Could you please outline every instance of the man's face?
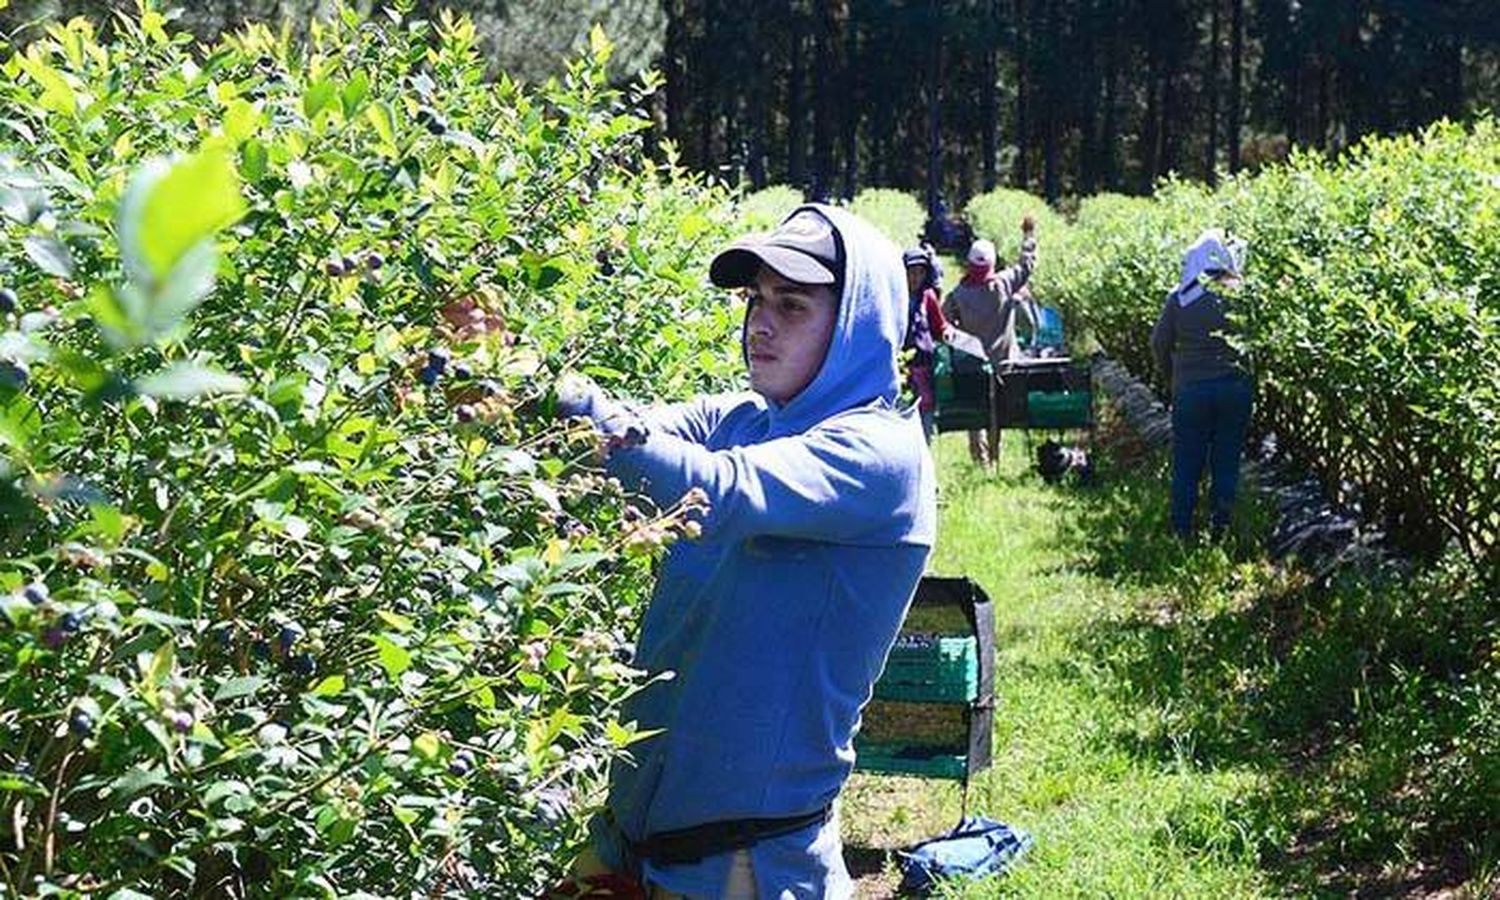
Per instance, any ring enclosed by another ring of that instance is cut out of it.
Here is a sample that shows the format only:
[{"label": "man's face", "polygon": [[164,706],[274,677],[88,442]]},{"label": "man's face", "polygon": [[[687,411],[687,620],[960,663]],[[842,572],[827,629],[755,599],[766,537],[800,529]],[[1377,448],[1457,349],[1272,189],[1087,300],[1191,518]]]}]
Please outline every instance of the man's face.
[{"label": "man's face", "polygon": [[906,274],[909,294],[916,294],[922,287],[927,277],[928,268],[924,265],[911,265],[906,267]]},{"label": "man's face", "polygon": [[750,307],[745,331],[752,389],[769,400],[781,404],[787,403],[811,383],[822,366],[838,316],[838,299],[829,286],[804,284],[788,280],[766,266],[761,266],[753,286],[746,289]]}]

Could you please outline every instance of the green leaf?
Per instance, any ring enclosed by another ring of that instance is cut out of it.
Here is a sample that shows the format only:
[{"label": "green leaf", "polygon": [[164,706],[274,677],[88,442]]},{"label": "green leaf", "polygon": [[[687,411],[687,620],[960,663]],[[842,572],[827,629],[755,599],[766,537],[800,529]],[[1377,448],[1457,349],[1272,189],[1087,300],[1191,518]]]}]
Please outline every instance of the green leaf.
[{"label": "green leaf", "polygon": [[218,369],[193,363],[177,363],[167,369],[157,372],[135,383],[136,390],[141,394],[163,399],[186,400],[212,394],[243,393],[247,387],[243,379]]},{"label": "green leaf", "polygon": [[362,70],[356,70],[339,95],[344,114],[346,118],[352,117],[368,94],[370,84],[368,75]]},{"label": "green leaf", "polygon": [[238,676],[222,682],[212,698],[216,703],[254,694],[267,684],[268,680],[259,676]]},{"label": "green leaf", "polygon": [[72,278],[75,266],[69,249],[60,241],[51,237],[32,235],[23,239],[23,246],[29,258],[46,273],[61,278]]},{"label": "green leaf", "polygon": [[383,610],[377,610],[376,615],[397,631],[406,632],[413,630],[414,626],[412,620],[407,617],[391,611],[382,609]]},{"label": "green leaf", "polygon": [[392,115],[388,106],[381,101],[368,106],[364,114],[380,138],[381,148],[386,154],[394,156],[398,149],[396,142]]},{"label": "green leaf", "polygon": [[241,159],[242,173],[246,179],[252,182],[259,181],[265,174],[268,168],[268,152],[264,143],[257,139],[252,138],[246,141],[241,148]]},{"label": "green leaf", "polygon": [[384,635],[377,635],[370,638],[371,642],[376,646],[380,665],[393,680],[397,678],[411,666],[412,658],[409,652]]},{"label": "green leaf", "polygon": [[205,150],[170,163],[159,159],[148,163],[135,175],[119,209],[119,227],[122,254],[133,278],[146,284],[162,283],[190,252],[210,242],[217,231],[237,221],[246,210],[236,174],[224,147]]},{"label": "green leaf", "polygon": [[328,79],[322,79],[310,86],[303,98],[303,104],[305,115],[309,120],[313,120],[334,98],[336,89],[332,81]]},{"label": "green leaf", "polygon": [[166,785],[170,783],[165,773],[159,767],[144,768],[137,766],[128,770],[109,784],[108,791],[122,799],[127,799],[152,788]]},{"label": "green leaf", "polygon": [[423,758],[430,761],[437,758],[441,750],[441,740],[435,733],[426,732],[416,738],[412,745],[415,752]]},{"label": "green leaf", "polygon": [[312,696],[333,696],[342,692],[345,688],[346,683],[343,675],[330,675],[321,680],[311,691]]}]

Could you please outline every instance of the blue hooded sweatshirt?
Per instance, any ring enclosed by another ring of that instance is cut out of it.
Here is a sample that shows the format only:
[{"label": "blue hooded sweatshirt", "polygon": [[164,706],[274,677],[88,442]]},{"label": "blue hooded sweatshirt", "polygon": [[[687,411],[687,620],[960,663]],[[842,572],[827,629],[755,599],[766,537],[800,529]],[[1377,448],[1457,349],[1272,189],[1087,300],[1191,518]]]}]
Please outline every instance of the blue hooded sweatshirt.
[{"label": "blue hooded sweatshirt", "polygon": [[[638,639],[636,664],[658,678],[630,699],[622,717],[658,734],[638,742],[612,772],[609,806],[617,830],[596,823],[596,846],[604,862],[625,871],[633,867],[618,841],[722,820],[790,817],[815,811],[833,802],[854,764],[853,738],[936,537],[935,475],[914,410],[898,410],[898,354],[906,324],[907,292],[900,251],[867,223],[838,208],[808,206],[831,221],[845,248],[846,263],[837,321],[823,365],[807,387],[782,406],[752,394],[720,395],[639,412],[596,396],[587,410],[606,432],[640,428],[646,439],[613,451],[606,466],[629,487],[641,486],[659,504],[670,505],[695,486],[705,492],[712,507],[702,520],[702,538],[675,544],[666,557]],[[837,818],[788,835],[763,840],[750,850],[761,898],[848,897],[852,888],[841,857]],[[729,873],[729,853],[691,864],[643,866],[645,880],[691,897],[716,897]]]}]

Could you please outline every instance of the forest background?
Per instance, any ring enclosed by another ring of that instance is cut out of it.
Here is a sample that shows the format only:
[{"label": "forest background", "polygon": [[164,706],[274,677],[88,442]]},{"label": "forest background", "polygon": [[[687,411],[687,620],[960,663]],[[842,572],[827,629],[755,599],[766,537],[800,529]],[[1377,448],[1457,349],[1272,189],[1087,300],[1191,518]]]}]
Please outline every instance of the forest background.
[{"label": "forest background", "polygon": [[[813,198],[848,197],[872,185],[905,189],[957,211],[973,195],[1004,185],[1031,191],[1053,203],[1098,192],[1145,193],[1167,172],[1202,180],[1283,159],[1294,145],[1336,152],[1365,135],[1409,132],[1440,118],[1466,119],[1500,99],[1500,20],[1488,0],[1350,0],[759,0],[749,4],[722,0],[455,0],[406,2],[420,16],[447,7],[473,16],[494,69],[533,82],[557,73],[599,23],[616,44],[611,77],[621,83],[654,66],[666,79],[652,100],[653,138],[670,137],[686,166],[756,189],[772,184],[796,185]],[[296,30],[327,9],[324,0],[205,0],[185,5],[179,25],[207,38],[248,22],[284,22]],[[0,12],[0,31],[29,22],[134,9],[129,0],[19,0]],[[376,15],[390,3],[351,3]]]}]

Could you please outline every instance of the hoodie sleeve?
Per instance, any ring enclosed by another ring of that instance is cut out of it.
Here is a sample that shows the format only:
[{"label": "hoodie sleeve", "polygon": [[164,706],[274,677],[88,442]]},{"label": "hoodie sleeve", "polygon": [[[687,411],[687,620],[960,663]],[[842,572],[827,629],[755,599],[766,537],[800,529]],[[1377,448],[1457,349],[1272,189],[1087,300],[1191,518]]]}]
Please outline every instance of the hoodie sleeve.
[{"label": "hoodie sleeve", "polygon": [[711,508],[702,522],[704,537],[730,542],[760,535],[849,543],[877,539],[876,531],[883,533],[914,491],[907,482],[916,476],[920,466],[905,464],[889,447],[905,447],[909,436],[886,434],[848,424],[829,423],[802,434],[714,451],[666,432],[653,432],[643,444],[616,449],[608,460],[607,469],[629,487],[641,486],[661,506],[673,504],[693,487],[705,491]]},{"label": "hoodie sleeve", "polygon": [[1168,385],[1172,384],[1172,351],[1176,337],[1175,331],[1174,296],[1169,294],[1150,336],[1150,345],[1159,371]]},{"label": "hoodie sleeve", "polygon": [[994,277],[1000,289],[1002,298],[1009,298],[1028,281],[1036,263],[1037,244],[1035,239],[1028,237],[1023,240],[1020,258],[1017,263],[997,273]]},{"label": "hoodie sleeve", "polygon": [[692,443],[705,444],[727,410],[739,401],[739,397],[700,397],[692,401],[639,408],[635,411],[651,432],[663,432]]}]

